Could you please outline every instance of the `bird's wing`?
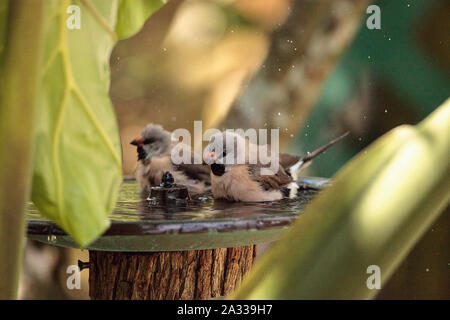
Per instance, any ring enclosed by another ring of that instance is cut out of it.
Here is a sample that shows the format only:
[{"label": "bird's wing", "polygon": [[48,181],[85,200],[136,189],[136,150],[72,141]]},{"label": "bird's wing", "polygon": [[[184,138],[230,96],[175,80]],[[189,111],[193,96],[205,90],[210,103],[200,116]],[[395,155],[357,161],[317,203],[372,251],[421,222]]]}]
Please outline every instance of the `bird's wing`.
[{"label": "bird's wing", "polygon": [[249,174],[252,179],[253,180],[259,183],[262,188],[267,191],[274,190],[279,190],[287,185],[293,181],[291,176],[286,172],[284,168],[280,165],[278,172],[274,173],[275,174],[263,175],[261,173],[261,167],[256,165],[250,165],[249,168]]},{"label": "bird's wing", "polygon": [[188,178],[196,180],[203,181],[208,184],[210,184],[210,168],[208,165],[204,164],[195,164],[194,161],[195,158],[198,157],[195,153],[191,152],[191,164],[180,164],[174,165],[175,169],[183,172]]},{"label": "bird's wing", "polygon": [[280,153],[279,156],[280,165],[286,170],[298,162],[301,158],[301,156],[297,156],[284,153]]}]

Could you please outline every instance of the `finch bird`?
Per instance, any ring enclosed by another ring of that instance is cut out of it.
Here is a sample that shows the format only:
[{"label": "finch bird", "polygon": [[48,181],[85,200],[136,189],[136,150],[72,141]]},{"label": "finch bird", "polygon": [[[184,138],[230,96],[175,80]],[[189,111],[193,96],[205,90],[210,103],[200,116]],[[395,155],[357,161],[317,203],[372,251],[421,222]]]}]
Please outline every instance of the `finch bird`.
[{"label": "finch bird", "polygon": [[[201,161],[201,157],[197,155],[189,148],[191,162],[188,164],[176,164],[172,161],[171,152],[178,141],[172,141],[171,133],[165,130],[160,125],[148,124],[145,128],[140,136],[133,140],[131,144],[137,146],[138,160],[136,174],[136,178],[140,185],[142,196],[149,192],[151,186],[160,186],[163,174],[168,171],[173,175],[176,184],[187,186],[190,195],[198,195],[210,190],[210,168]],[[197,164],[193,163],[195,158],[199,159]]]},{"label": "finch bird", "polygon": [[[206,148],[204,154],[205,162],[211,165],[211,185],[214,198],[233,201],[254,202],[276,201],[286,197],[292,198],[296,196],[298,188],[297,181],[298,172],[308,164],[318,155],[346,136],[348,132],[305,156],[304,157],[286,154],[272,154],[270,158],[272,162],[270,166],[261,162],[258,156],[261,146],[252,143],[242,136],[233,132],[225,131],[212,136],[209,144]],[[250,161],[252,157],[257,161]],[[279,165],[272,166],[273,162]]]}]

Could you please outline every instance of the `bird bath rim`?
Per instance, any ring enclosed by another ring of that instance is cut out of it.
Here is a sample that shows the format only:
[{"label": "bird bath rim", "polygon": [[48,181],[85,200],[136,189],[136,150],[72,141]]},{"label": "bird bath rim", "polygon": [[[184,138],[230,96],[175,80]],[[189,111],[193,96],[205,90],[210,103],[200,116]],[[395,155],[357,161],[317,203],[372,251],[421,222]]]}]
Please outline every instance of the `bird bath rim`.
[{"label": "bird bath rim", "polygon": [[[204,199],[196,199],[190,205],[160,207],[152,205],[151,201],[140,199],[136,180],[125,179],[114,212],[110,215],[111,225],[101,237],[83,249],[96,250],[130,252],[151,252],[189,250],[196,250],[242,246],[277,240],[281,234],[298,216],[315,195],[319,191],[331,183],[329,179],[310,177],[303,177],[297,182],[303,187],[299,198],[295,200],[286,199],[278,202],[270,203],[232,203],[220,200]],[[74,248],[80,248],[66,232],[52,222],[42,217],[34,206],[30,204],[27,216],[27,238],[53,245]]]}]

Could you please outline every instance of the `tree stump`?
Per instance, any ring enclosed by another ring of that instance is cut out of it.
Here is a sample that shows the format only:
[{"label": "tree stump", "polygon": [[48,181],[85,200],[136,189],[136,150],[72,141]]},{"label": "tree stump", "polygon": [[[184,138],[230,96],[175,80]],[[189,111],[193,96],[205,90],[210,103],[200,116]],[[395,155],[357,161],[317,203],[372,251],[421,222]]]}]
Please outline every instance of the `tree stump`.
[{"label": "tree stump", "polygon": [[129,252],[90,251],[89,289],[91,299],[125,300],[134,299],[157,300],[206,299],[228,295],[239,285],[252,266],[256,255],[256,245],[202,250],[160,252],[137,253]]}]

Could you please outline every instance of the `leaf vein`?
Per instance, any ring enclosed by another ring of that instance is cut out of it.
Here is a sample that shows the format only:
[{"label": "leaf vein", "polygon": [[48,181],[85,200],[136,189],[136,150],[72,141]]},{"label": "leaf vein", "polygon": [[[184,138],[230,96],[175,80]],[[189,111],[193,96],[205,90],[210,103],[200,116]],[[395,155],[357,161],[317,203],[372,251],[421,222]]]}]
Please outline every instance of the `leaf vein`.
[{"label": "leaf vein", "polygon": [[112,154],[117,165],[121,170],[121,162],[120,158],[115,151],[111,141],[108,137],[104,130],[96,118],[88,102],[82,94],[80,90],[77,85],[73,83],[71,88],[76,97],[85,111],[88,115],[90,119],[94,126],[100,134],[100,135],[105,142],[108,148]]},{"label": "leaf vein", "polygon": [[81,3],[86,7],[93,17],[102,28],[110,35],[114,42],[118,41],[117,40],[117,36],[115,32],[108,23],[105,19],[97,10],[90,0],[80,0]]}]

